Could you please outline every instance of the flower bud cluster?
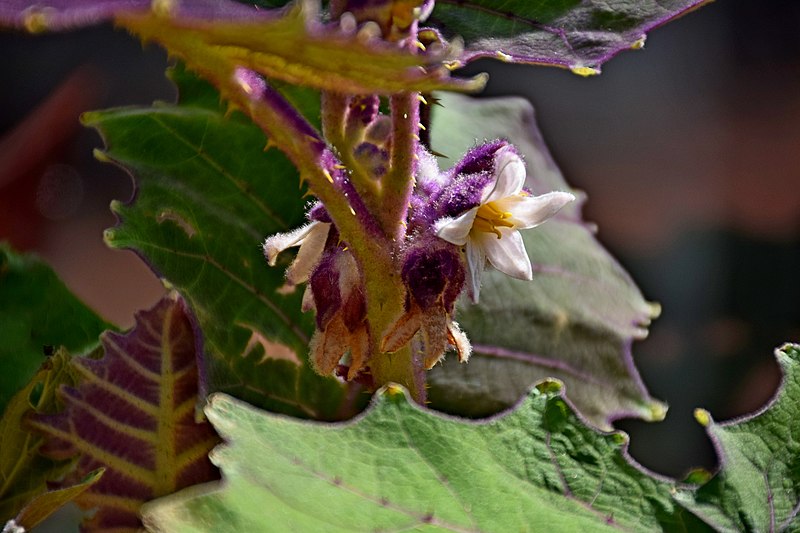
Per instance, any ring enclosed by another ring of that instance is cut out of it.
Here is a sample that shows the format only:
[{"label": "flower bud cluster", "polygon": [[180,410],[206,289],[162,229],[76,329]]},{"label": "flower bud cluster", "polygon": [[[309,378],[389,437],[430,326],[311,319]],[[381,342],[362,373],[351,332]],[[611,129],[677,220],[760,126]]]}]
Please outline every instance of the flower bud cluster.
[{"label": "flower bud cluster", "polygon": [[[349,380],[369,375],[372,339],[376,334],[380,353],[392,353],[410,344],[420,351],[422,365],[428,370],[439,362],[450,347],[455,349],[461,362],[467,362],[471,350],[469,341],[453,319],[457,299],[464,291],[477,303],[479,296],[481,274],[488,264],[513,277],[531,280],[533,270],[518,230],[534,227],[551,217],[575,197],[567,192],[552,192],[537,196],[524,187],[526,174],[523,161],[515,147],[501,139],[474,147],[451,169],[440,173],[434,156],[419,149],[416,182],[410,202],[404,239],[394,252],[397,273],[386,272],[387,276],[399,274],[405,289],[403,311],[385,331],[371,331],[367,313],[367,295],[361,266],[340,236],[325,208],[318,202],[308,210],[308,224],[292,232],[271,236],[264,244],[265,254],[272,265],[279,252],[291,246],[299,246],[299,251],[286,272],[287,285],[291,287],[307,281],[303,309],[316,311],[316,332],[311,343],[312,364],[319,373],[328,375],[344,367],[343,376]],[[348,137],[364,139],[357,144],[353,154],[365,172],[378,179],[386,170],[387,154],[382,116],[378,111],[377,97],[355,97],[350,99],[345,130]]]}]

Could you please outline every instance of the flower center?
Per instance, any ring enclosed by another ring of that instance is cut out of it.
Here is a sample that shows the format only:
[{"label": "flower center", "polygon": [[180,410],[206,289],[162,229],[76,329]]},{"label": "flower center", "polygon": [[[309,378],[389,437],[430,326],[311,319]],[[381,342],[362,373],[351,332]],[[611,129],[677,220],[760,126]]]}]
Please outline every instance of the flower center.
[{"label": "flower center", "polygon": [[502,235],[498,228],[503,227],[513,228],[514,224],[509,220],[513,213],[502,211],[496,206],[495,202],[489,202],[480,206],[473,224],[473,229],[479,231],[490,233],[494,233],[498,239],[502,237]]}]

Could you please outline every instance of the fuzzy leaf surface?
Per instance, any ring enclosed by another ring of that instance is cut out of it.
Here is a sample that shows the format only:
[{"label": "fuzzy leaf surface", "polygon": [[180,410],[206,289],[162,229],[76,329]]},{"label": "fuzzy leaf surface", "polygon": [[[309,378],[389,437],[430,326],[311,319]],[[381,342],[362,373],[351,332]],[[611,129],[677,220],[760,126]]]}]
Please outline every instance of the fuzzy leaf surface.
[{"label": "fuzzy leaf surface", "polygon": [[[432,407],[460,415],[485,416],[514,404],[535,382],[552,376],[565,382],[568,396],[586,418],[600,428],[610,428],[610,421],[626,415],[651,420],[662,419],[666,408],[649,396],[634,366],[631,351],[632,341],[646,336],[648,324],[658,308],[645,301],[631,278],[594,237],[592,227],[581,219],[582,193],[576,192],[578,199],[545,224],[522,233],[535,275],[532,281],[515,280],[491,268],[484,272],[479,305],[462,299],[455,317],[473,343],[473,356],[465,366],[452,358],[429,374]],[[516,98],[474,100],[456,95],[442,95],[442,106],[434,109],[431,148],[451,158],[440,162],[446,166],[479,140],[503,137],[515,144],[524,156],[528,174],[526,185],[535,195],[554,190],[570,190],[548,151],[536,126],[533,110],[527,101]]]},{"label": "fuzzy leaf surface", "polygon": [[25,387],[45,360],[44,347],[65,346],[71,353],[81,353],[96,344],[98,335],[110,326],[77,298],[71,292],[45,263],[30,255],[17,254],[4,244],[0,244],[0,340],[0,413],[2,413],[12,396]]},{"label": "fuzzy leaf surface", "polygon": [[309,423],[263,412],[226,395],[214,395],[205,412],[226,442],[210,455],[223,472],[223,483],[197,487],[147,505],[144,511],[144,523],[153,531],[187,532],[202,531],[246,531],[259,532],[322,531],[327,532],[418,531],[500,532],[517,531],[655,531],[663,528],[682,532],[668,482],[654,479],[629,464],[624,453],[627,440],[622,433],[601,433],[582,424],[563,397],[560,383],[549,381],[536,389],[512,411],[490,420],[475,422],[445,416],[412,404],[403,390],[392,385],[377,394],[370,409],[352,422],[341,424]]},{"label": "fuzzy leaf surface", "polygon": [[714,478],[695,493],[679,492],[676,497],[679,502],[717,531],[764,531],[787,532],[800,530],[800,425],[798,419],[800,408],[800,345],[792,344],[777,350],[776,355],[783,372],[783,380],[779,391],[772,401],[760,411],[743,419],[717,424],[707,412],[698,410],[696,417],[705,426],[716,448],[721,464],[719,471]]},{"label": "fuzzy leaf surface", "polygon": [[[14,396],[8,404],[0,422],[0,523],[18,515],[18,512],[32,500],[47,491],[47,481],[55,479],[61,475],[69,465],[66,461],[58,461],[41,456],[38,452],[44,440],[41,436],[30,432],[24,426],[25,419],[31,412],[44,413],[55,413],[60,407],[56,393],[60,385],[74,385],[74,373],[71,369],[69,353],[64,349],[59,349],[52,356],[47,358],[28,384]],[[18,523],[28,528],[33,527],[31,523],[18,520]]]},{"label": "fuzzy leaf surface", "polygon": [[291,229],[304,223],[303,205],[296,169],[278,150],[264,150],[267,140],[262,131],[244,118],[226,119],[219,106],[214,106],[213,88],[178,73],[181,95],[185,86],[191,96],[185,104],[111,110],[86,115],[85,122],[99,129],[108,147],[105,156],[132,171],[137,189],[133,199],[127,204],[116,202],[111,206],[121,223],[106,232],[105,239],[112,247],[134,249],[189,302],[203,333],[204,368],[201,373],[205,392],[224,391],[264,408],[297,416],[327,419],[336,418],[344,389],[335,379],[318,377],[307,363],[307,350],[313,326],[311,316],[302,314],[300,290],[288,295],[278,289],[284,284],[283,267],[269,268],[259,246],[266,236]]},{"label": "fuzzy leaf surface", "polygon": [[191,485],[216,479],[218,474],[206,455],[219,440],[209,422],[195,422],[195,408],[197,401],[197,341],[194,327],[184,302],[176,297],[165,297],[154,308],[136,314],[136,326],[125,335],[109,332],[102,334],[103,357],[99,359],[85,357],[72,359],[72,368],[79,377],[77,386],[60,388],[60,397],[65,406],[65,411],[51,415],[34,415],[29,424],[48,439],[41,449],[42,453],[55,459],[77,458],[77,463],[61,483],[61,487],[80,484],[91,471],[106,468],[102,478],[75,499],[82,508],[98,510],[82,524],[85,531],[135,531],[141,527],[138,512],[142,503]]},{"label": "fuzzy leaf surface", "polygon": [[601,65],[623,50],[642,48],[647,34],[650,30],[705,4],[711,0],[514,0],[499,2],[492,0],[437,0],[429,23],[449,36],[460,35],[465,39],[466,49],[461,60],[465,62],[484,57],[492,57],[506,62],[549,65],[567,68],[580,75],[598,74]]}]

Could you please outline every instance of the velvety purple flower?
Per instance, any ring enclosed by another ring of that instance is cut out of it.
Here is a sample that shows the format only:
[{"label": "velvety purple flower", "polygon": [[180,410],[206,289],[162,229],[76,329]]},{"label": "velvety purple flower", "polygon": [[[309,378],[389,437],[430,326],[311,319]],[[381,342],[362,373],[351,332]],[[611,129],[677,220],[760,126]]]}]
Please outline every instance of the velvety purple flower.
[{"label": "velvety purple flower", "polygon": [[452,318],[456,299],[463,289],[465,278],[464,266],[459,249],[430,236],[427,242],[424,238],[406,252],[401,273],[407,291],[404,314],[392,325],[382,339],[381,351],[392,352],[399,350],[417,336],[422,347],[424,365],[428,370],[442,359],[448,346],[455,346],[460,362],[466,362],[470,356],[471,348],[469,341]]},{"label": "velvety purple flower", "polygon": [[[468,277],[468,288],[474,301],[478,301],[482,274],[487,261],[495,268],[512,277],[527,280],[532,279],[532,267],[519,230],[533,228],[551,218],[566,204],[575,199],[571,193],[556,191],[537,196],[523,190],[526,174],[524,163],[513,146],[505,144],[494,150],[491,158],[492,168],[487,181],[486,157],[466,157],[459,165],[459,171],[475,177],[461,185],[457,176],[454,180],[462,189],[449,192],[450,196],[438,210],[445,215],[433,222],[434,232],[439,238],[456,245],[465,247]],[[479,186],[480,197],[475,205],[476,182]],[[482,155],[479,147],[472,151]]]}]

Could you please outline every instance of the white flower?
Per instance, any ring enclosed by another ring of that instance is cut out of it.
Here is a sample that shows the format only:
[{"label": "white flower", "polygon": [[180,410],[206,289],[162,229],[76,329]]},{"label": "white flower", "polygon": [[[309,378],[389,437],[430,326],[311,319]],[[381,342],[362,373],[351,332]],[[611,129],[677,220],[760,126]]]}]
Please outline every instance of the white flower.
[{"label": "white flower", "polygon": [[279,253],[290,247],[300,246],[296,257],[286,271],[286,278],[289,285],[293,286],[307,281],[312,271],[319,261],[329,234],[331,223],[313,221],[288,233],[278,233],[266,239],[263,246],[263,250],[270,266],[274,266]]},{"label": "white flower", "polygon": [[437,236],[453,244],[466,247],[467,267],[467,282],[474,302],[478,302],[481,276],[487,261],[498,270],[514,278],[526,280],[532,280],[532,267],[521,236],[518,230],[533,228],[551,218],[565,205],[576,198],[570,193],[557,191],[535,196],[523,190],[526,174],[524,163],[511,146],[505,146],[496,152],[493,179],[485,186],[479,205],[454,218],[450,217],[441,218],[434,223],[434,230]]}]

